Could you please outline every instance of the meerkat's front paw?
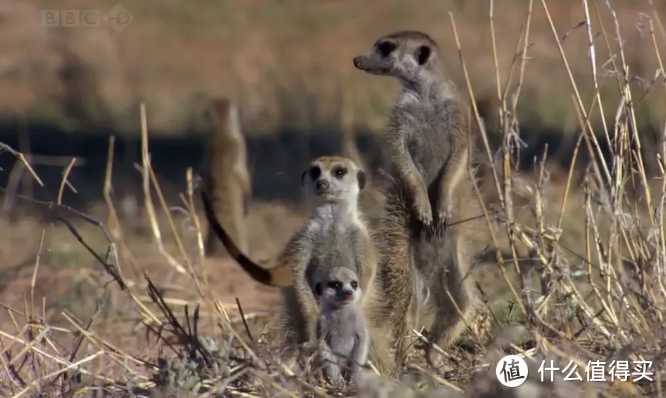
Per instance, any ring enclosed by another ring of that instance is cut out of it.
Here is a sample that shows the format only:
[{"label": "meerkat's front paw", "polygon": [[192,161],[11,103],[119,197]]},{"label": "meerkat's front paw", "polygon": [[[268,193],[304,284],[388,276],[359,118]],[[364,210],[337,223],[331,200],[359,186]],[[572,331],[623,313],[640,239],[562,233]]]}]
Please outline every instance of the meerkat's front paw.
[{"label": "meerkat's front paw", "polygon": [[451,205],[442,205],[438,212],[437,224],[436,222],[435,228],[437,235],[440,236],[446,231],[449,225],[452,221],[453,213],[453,209]]},{"label": "meerkat's front paw", "polygon": [[418,220],[426,229],[431,229],[433,225],[433,219],[432,210],[427,195],[417,195],[414,200],[413,205],[413,209]]}]

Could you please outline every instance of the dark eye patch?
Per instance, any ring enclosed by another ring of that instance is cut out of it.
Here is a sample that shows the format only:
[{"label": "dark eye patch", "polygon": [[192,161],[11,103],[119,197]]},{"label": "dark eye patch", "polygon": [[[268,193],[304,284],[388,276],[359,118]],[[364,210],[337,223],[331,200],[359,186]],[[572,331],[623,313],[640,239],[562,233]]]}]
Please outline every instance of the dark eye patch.
[{"label": "dark eye patch", "polygon": [[331,281],[328,283],[328,287],[334,289],[334,290],[338,290],[341,289],[342,285],[339,281]]},{"label": "dark eye patch", "polygon": [[337,166],[333,169],[333,173],[336,177],[340,178],[347,174],[347,170],[345,167],[341,166]]},{"label": "dark eye patch", "polygon": [[428,60],[431,54],[431,50],[430,47],[423,45],[418,48],[415,53],[415,57],[419,65],[421,65],[425,64]]},{"label": "dark eye patch", "polygon": [[321,170],[318,166],[314,166],[310,168],[308,172],[309,172],[310,177],[312,180],[316,180],[321,174]]},{"label": "dark eye patch", "polygon": [[393,52],[396,48],[397,47],[395,43],[388,41],[383,41],[377,44],[377,48],[380,53],[383,57],[386,57]]},{"label": "dark eye patch", "polygon": [[351,283],[351,287],[354,289],[356,289],[358,287],[358,283],[356,281],[352,281]]}]

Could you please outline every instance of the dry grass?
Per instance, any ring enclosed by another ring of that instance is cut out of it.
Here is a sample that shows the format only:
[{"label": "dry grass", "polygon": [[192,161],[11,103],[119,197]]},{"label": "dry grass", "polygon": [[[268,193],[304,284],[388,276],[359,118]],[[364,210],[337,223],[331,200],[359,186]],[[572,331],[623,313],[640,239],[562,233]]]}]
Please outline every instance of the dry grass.
[{"label": "dry grass", "polygon": [[[663,211],[666,195],[662,155],[658,160],[662,176],[649,180],[643,167],[639,134],[626,47],[618,40],[625,31],[604,3],[578,3],[589,7],[587,23],[578,30],[586,39],[602,33],[591,43],[598,57],[574,73],[569,51],[562,47],[563,28],[550,23],[557,9],[544,0],[529,0],[529,9],[543,12],[542,16],[519,9],[524,33],[515,50],[494,49],[495,35],[491,35],[490,54],[502,54],[514,61],[508,65],[489,57],[485,64],[498,66],[496,86],[487,89],[501,95],[503,143],[500,161],[493,164],[478,192],[484,203],[487,234],[479,237],[479,254],[490,245],[476,270],[480,286],[497,321],[498,339],[475,356],[460,348],[442,352],[450,367],[437,370],[425,369],[416,349],[411,353],[401,387],[386,375],[374,379],[371,372],[356,392],[363,397],[431,396],[544,397],[553,391],[559,396],[663,396],[663,385],[666,240]],[[256,286],[230,261],[203,261],[202,236],[192,170],[187,171],[188,186],[177,204],[165,201],[149,162],[147,110],[141,105],[142,165],[145,223],[136,219],[120,222],[107,182],[103,212],[92,210],[84,214],[59,202],[68,185],[66,171],[55,202],[32,204],[46,211],[46,223],[37,217],[0,225],[3,258],[1,295],[4,312],[0,319],[0,395],[10,397],[262,396],[330,396],[336,392],[319,388],[314,369],[304,362],[292,369],[283,362],[279,348],[266,331],[273,314],[261,312],[274,304],[275,292]],[[511,163],[517,131],[516,106],[533,68],[540,48],[528,46],[538,34],[549,35],[557,51],[548,55],[553,73],[545,92],[563,96],[574,111],[580,150],[596,154],[596,139],[612,140],[612,158],[593,157],[581,183],[572,183],[574,163],[566,174],[550,181],[545,159],[532,173],[516,174]],[[548,358],[562,369],[573,360],[582,376],[587,361],[650,360],[655,382],[565,383],[560,376],[553,383],[539,383],[536,365]],[[277,204],[254,204],[251,253],[254,258],[272,259],[299,222],[298,213]],[[492,373],[501,348],[525,357],[532,369],[527,384],[514,390],[500,387]],[[463,73],[461,92],[476,97],[469,78],[474,60],[461,21],[449,14],[449,31],[443,31],[459,52]],[[579,75],[591,86],[600,79],[603,50],[616,56],[608,66],[613,83],[596,95],[585,96]],[[656,12],[647,20],[646,43],[653,43],[651,57],[662,60],[665,38]],[[666,73],[660,60],[657,78],[650,86],[652,93],[666,103]],[[599,134],[593,134],[589,120],[601,114],[613,114]],[[334,48],[320,36],[317,48]],[[585,59],[581,45],[571,58]],[[107,178],[110,182],[113,161],[109,159]],[[490,20],[491,31],[505,33]],[[336,2],[318,6],[336,10]]]}]

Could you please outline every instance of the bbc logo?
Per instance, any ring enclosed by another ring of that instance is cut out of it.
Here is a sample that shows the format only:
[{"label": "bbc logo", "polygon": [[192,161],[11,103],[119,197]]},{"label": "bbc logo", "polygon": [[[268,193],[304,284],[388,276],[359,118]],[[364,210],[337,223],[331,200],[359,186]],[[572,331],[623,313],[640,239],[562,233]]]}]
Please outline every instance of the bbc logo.
[{"label": "bbc logo", "polygon": [[132,15],[120,4],[116,4],[110,11],[103,13],[99,10],[42,10],[42,27],[64,27],[71,28],[80,27],[89,28],[102,26],[102,21],[118,33],[120,33],[133,19]]},{"label": "bbc logo", "polygon": [[101,27],[101,12],[98,10],[42,10],[42,22],[44,27]]}]

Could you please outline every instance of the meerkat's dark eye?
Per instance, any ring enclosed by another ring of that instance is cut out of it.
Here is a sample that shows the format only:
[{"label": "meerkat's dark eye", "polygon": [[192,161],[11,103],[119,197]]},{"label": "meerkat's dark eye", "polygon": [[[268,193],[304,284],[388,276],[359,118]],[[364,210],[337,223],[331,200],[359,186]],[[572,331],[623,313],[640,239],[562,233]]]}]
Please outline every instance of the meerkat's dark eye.
[{"label": "meerkat's dark eye", "polygon": [[347,173],[347,169],[346,168],[341,166],[338,166],[334,168],[333,172],[335,176],[339,178],[343,177]]},{"label": "meerkat's dark eye", "polygon": [[341,289],[342,285],[339,281],[331,281],[328,283],[328,287],[334,289],[334,290],[338,290]]},{"label": "meerkat's dark eye", "polygon": [[316,180],[321,174],[321,170],[318,166],[314,166],[310,168],[308,172],[309,172],[310,177],[312,180]]},{"label": "meerkat's dark eye", "polygon": [[378,43],[377,48],[380,53],[383,57],[386,57],[395,50],[396,46],[393,42],[388,41],[385,41]]},{"label": "meerkat's dark eye", "polygon": [[350,284],[353,289],[357,289],[358,285],[357,281],[352,281],[351,284]]},{"label": "meerkat's dark eye", "polygon": [[431,54],[431,50],[429,46],[422,45],[417,49],[415,53],[415,57],[419,65],[423,65],[424,64],[428,61]]}]

